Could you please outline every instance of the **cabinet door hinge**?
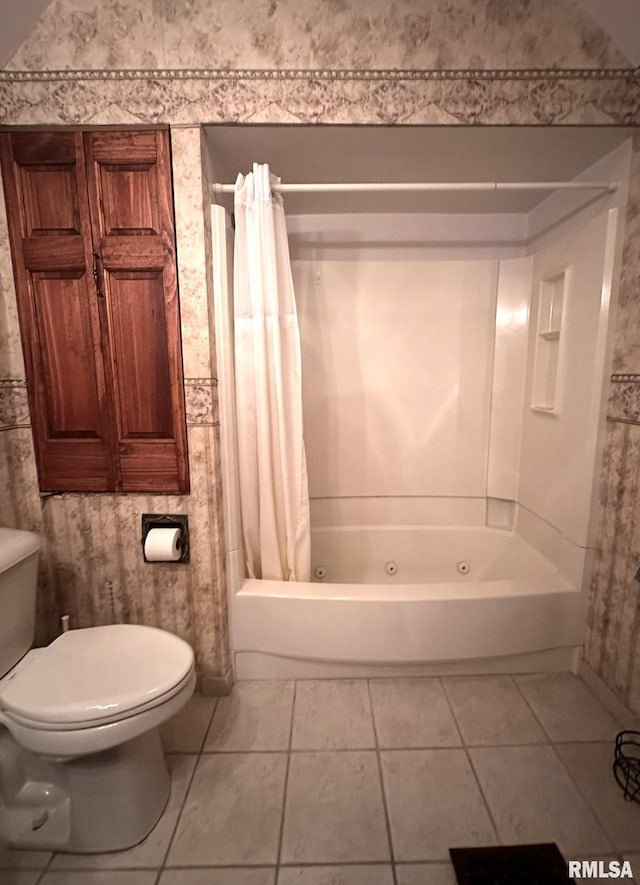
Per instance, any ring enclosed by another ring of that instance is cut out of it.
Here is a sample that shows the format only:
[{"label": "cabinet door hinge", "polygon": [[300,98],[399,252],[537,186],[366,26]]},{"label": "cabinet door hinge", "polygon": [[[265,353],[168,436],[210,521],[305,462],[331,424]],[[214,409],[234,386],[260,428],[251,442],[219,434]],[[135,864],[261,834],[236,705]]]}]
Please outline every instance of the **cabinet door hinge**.
[{"label": "cabinet door hinge", "polygon": [[95,283],[97,296],[100,297],[104,297],[104,291],[102,285],[102,275],[100,265],[101,259],[99,253],[93,251],[93,275]]}]

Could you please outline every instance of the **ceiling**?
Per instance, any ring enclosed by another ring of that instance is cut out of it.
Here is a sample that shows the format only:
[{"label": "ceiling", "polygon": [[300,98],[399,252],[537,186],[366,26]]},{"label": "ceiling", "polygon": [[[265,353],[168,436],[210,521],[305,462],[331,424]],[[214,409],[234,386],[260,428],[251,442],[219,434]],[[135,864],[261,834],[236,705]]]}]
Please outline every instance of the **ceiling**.
[{"label": "ceiling", "polygon": [[584,9],[622,51],[627,57],[633,66],[640,66],[640,0],[578,0],[579,5]]},{"label": "ceiling", "polygon": [[[640,0],[578,0],[579,4],[610,36],[614,42],[625,54],[633,66],[640,65]],[[0,31],[0,68],[4,68],[18,48],[34,27],[42,11],[47,7],[49,0],[0,0],[0,20],[2,24]],[[75,0],[80,6],[82,0]]]},{"label": "ceiling", "polygon": [[14,0],[0,0],[0,21],[2,25],[0,29],[0,68],[4,68],[11,58],[33,29],[40,15],[49,4],[49,0],[22,0],[18,3]]},{"label": "ceiling", "polygon": [[[233,183],[238,172],[250,172],[253,162],[266,162],[284,182],[371,182],[556,181],[572,179],[625,140],[634,130],[611,127],[515,127],[298,125],[212,125],[205,128],[213,176],[218,183]],[[511,192],[423,193],[286,194],[287,214],[382,212],[528,212],[551,191],[515,191]],[[230,209],[232,196],[219,199]]]}]

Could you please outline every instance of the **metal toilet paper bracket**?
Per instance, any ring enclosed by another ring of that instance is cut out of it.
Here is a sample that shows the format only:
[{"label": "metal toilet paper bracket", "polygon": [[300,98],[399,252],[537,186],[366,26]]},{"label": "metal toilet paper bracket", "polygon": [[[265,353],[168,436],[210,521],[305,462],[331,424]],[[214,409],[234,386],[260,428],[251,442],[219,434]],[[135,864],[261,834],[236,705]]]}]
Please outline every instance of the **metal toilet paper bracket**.
[{"label": "metal toilet paper bracket", "polygon": [[180,533],[179,547],[180,551],[180,558],[175,562],[180,563],[189,563],[190,557],[188,523],[188,518],[186,515],[164,514],[142,514],[142,534],[141,541],[144,561],[149,562],[145,554],[145,542],[147,535],[152,528],[180,528]]}]

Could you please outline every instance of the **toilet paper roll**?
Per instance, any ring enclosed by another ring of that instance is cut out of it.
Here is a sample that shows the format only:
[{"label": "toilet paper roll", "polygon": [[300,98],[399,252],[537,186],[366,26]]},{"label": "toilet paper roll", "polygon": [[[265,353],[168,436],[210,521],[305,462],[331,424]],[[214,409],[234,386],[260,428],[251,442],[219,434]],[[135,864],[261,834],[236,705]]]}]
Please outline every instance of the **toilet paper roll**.
[{"label": "toilet paper roll", "polygon": [[180,546],[180,528],[151,528],[145,539],[144,548],[145,557],[149,561],[178,561],[181,555]]}]

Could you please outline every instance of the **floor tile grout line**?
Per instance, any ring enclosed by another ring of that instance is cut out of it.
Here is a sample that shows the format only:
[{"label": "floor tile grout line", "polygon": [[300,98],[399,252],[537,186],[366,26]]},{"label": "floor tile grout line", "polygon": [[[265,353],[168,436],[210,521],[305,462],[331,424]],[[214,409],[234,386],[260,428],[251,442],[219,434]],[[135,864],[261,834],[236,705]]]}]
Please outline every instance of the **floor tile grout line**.
[{"label": "floor tile grout line", "polygon": [[[532,714],[535,720],[538,724],[547,738],[548,744],[553,744],[554,742],[552,737],[544,726],[541,718],[537,714],[533,706],[529,701],[517,680],[511,674],[510,678],[520,696]],[[514,674],[518,676],[522,674]]]},{"label": "floor tile grout line", "polygon": [[[577,739],[552,741],[548,740],[535,741],[531,740],[519,742],[478,743],[468,742],[450,744],[423,743],[408,745],[380,745],[379,750],[386,752],[409,750],[442,750],[461,749],[537,747],[548,746],[552,743],[556,745],[577,744],[588,746],[605,743],[611,743],[611,740],[601,739],[595,740]],[[373,751],[377,748],[372,745],[354,745],[349,747],[340,747],[312,746],[301,748],[292,748],[290,752],[293,756],[309,753],[345,753]],[[179,753],[172,751],[171,755],[202,756],[219,756],[241,755],[250,752],[258,752],[265,755],[280,755],[287,750],[239,750],[204,751],[200,755],[194,752],[188,753]]]},{"label": "floor tile grout line", "polygon": [[206,752],[208,752],[206,748],[209,737],[216,714],[218,712],[222,698],[215,698],[215,702],[204,737],[199,750],[197,754],[201,755]]},{"label": "floor tile grout line", "polygon": [[[416,864],[425,865],[442,865],[450,862],[445,858],[425,857],[414,858],[407,860],[362,860],[320,861],[316,862],[302,861],[292,861],[279,864],[279,869],[293,869],[300,868],[321,869],[325,867],[354,867],[365,866],[386,867],[392,864],[402,867]],[[223,870],[227,871],[246,870],[277,869],[273,863],[261,862],[253,864],[195,864],[191,865],[179,864],[169,866],[160,871],[171,870]],[[134,872],[153,872],[157,868],[138,868],[99,870],[92,868],[85,870],[77,869],[59,872],[71,873],[75,874],[81,872],[107,872],[111,873]],[[604,852],[595,852],[591,855],[592,859],[600,859],[614,857],[621,859],[624,855],[638,854],[637,852],[626,850],[621,851],[615,850]]]},{"label": "floor tile grout line", "polygon": [[[156,885],[157,885],[164,869],[181,819],[196,772],[202,757],[202,751],[210,730],[214,715],[218,708],[219,699],[216,698],[209,718],[206,726],[203,732],[203,736],[198,753],[182,754],[166,754],[164,755],[197,755],[196,761],[188,781],[184,796],[177,815],[175,824],[167,841],[167,846],[160,862],[156,879]],[[173,779],[170,786],[173,790]]]},{"label": "floor tile grout line", "polygon": [[456,715],[453,705],[448,695],[444,681],[445,677],[437,677],[441,692],[449,709],[460,740],[460,746],[466,750],[467,743],[461,726]]},{"label": "floor tile grout line", "polygon": [[[27,868],[16,868],[8,870],[0,869],[0,873],[9,872],[37,872],[41,874],[47,873],[54,873],[67,876],[75,875],[81,873],[105,874],[138,873],[145,873],[154,872],[160,869],[159,864],[155,863],[150,865],[138,866],[123,866],[119,867],[89,866],[74,865],[73,867],[58,869],[53,869],[46,867],[41,870],[35,870]],[[111,854],[116,854],[119,852],[105,852]],[[87,853],[86,857],[92,857],[93,855]],[[169,868],[177,868],[170,866]]]},{"label": "floor tile grout line", "polygon": [[187,801],[194,778],[203,754],[199,754],[189,778],[186,790],[177,815],[175,824],[171,832],[170,838],[167,841],[167,846],[162,859],[159,865],[159,871],[162,872],[164,870],[177,830],[179,826],[182,814]]},{"label": "floor tile grout line", "polygon": [[[348,860],[332,861],[288,861],[279,865],[280,869],[310,868],[312,869],[328,867],[352,867],[367,866],[386,867],[391,865],[391,860],[360,860],[352,861]],[[196,864],[192,865],[178,864],[164,868],[168,870],[222,870],[226,871],[266,869],[275,870],[277,866],[273,863],[261,862],[252,864],[247,863],[235,864]],[[404,865],[416,863],[429,864],[438,864],[444,861],[432,859],[428,860],[410,861],[395,861],[400,865]],[[119,869],[113,872],[121,872]]]},{"label": "floor tile grout line", "polygon": [[282,806],[276,860],[275,877],[274,881],[276,884],[279,877],[279,871],[281,860],[284,832],[286,806],[289,776],[291,761],[291,753],[295,714],[295,707],[297,692],[297,680],[293,680],[293,689],[287,747],[285,773],[282,798]]},{"label": "floor tile grout line", "polygon": [[43,880],[45,876],[49,871],[55,857],[58,852],[53,850],[50,857],[45,865],[40,872],[40,874],[36,881],[35,885],[39,885]]},{"label": "floor tile grout line", "polygon": [[389,813],[382,769],[382,763],[380,753],[376,723],[371,692],[371,680],[367,678],[366,683],[367,695],[369,703],[369,709],[373,731],[376,760],[380,785],[382,802],[388,841],[390,861],[393,881],[393,885],[398,885],[396,868],[395,863],[395,851],[393,843]]},{"label": "floor tile grout line", "polygon": [[198,751],[198,755],[200,755],[204,752],[207,739],[210,731],[214,716],[218,708],[220,698],[215,698],[213,707],[206,726],[204,732],[200,747]]},{"label": "floor tile grout line", "polygon": [[[307,676],[299,678],[287,676],[261,679],[238,679],[235,684],[270,682],[349,682],[358,681],[393,682],[400,680],[448,679],[457,680],[463,680],[471,678],[480,678],[506,676],[510,677],[517,676],[548,676],[560,674],[569,674],[574,675],[571,670],[526,670],[515,672],[507,670],[500,670],[494,671],[489,670],[477,672],[429,673],[389,675],[381,676],[356,675],[336,676],[332,675],[311,677]],[[575,677],[583,681],[579,675]]]},{"label": "floor tile grout line", "polygon": [[586,795],[581,788],[577,780],[572,774],[568,767],[564,762],[557,750],[555,745],[552,741],[550,745],[555,757],[567,775],[570,781],[575,788],[578,794],[585,804],[586,808],[590,811],[595,821],[613,848],[615,853],[618,849],[595,808],[594,808]]},{"label": "floor tile grout line", "polygon": [[469,748],[465,747],[464,751],[470,766],[474,778],[477,785],[495,834],[498,845],[502,845],[503,841],[500,835],[499,829],[489,802],[481,783],[478,773],[473,763],[473,760],[469,751]]},{"label": "floor tile grout line", "polygon": [[[298,861],[290,861],[279,864],[280,869],[295,869],[300,868],[321,869],[327,867],[357,867],[364,866],[387,867],[393,863],[390,859],[382,860]],[[185,865],[184,863],[167,866],[165,870],[216,870],[233,871],[238,870],[277,869],[274,863],[258,862],[253,864],[248,863],[232,864],[199,864]],[[415,864],[428,865],[440,865],[448,863],[445,859],[432,857],[407,860],[395,860],[394,863],[398,866],[407,866]],[[138,868],[131,871],[149,871],[156,868]],[[123,872],[119,870],[110,870],[107,872]],[[601,857],[611,856],[606,854]]]},{"label": "floor tile grout line", "polygon": [[[341,860],[340,861],[330,860],[310,862],[306,861],[296,862],[288,862],[280,865],[284,869],[299,868],[309,868],[340,867],[356,867],[365,866],[386,867],[391,866],[393,862],[389,859],[383,860],[363,860]],[[396,861],[396,863],[413,863],[413,861],[409,862],[404,862]]]},{"label": "floor tile grout line", "polygon": [[55,856],[56,856],[57,852],[53,851],[51,854],[51,856],[41,871],[36,881],[35,885],[39,885],[43,881],[45,876],[49,870]]}]

